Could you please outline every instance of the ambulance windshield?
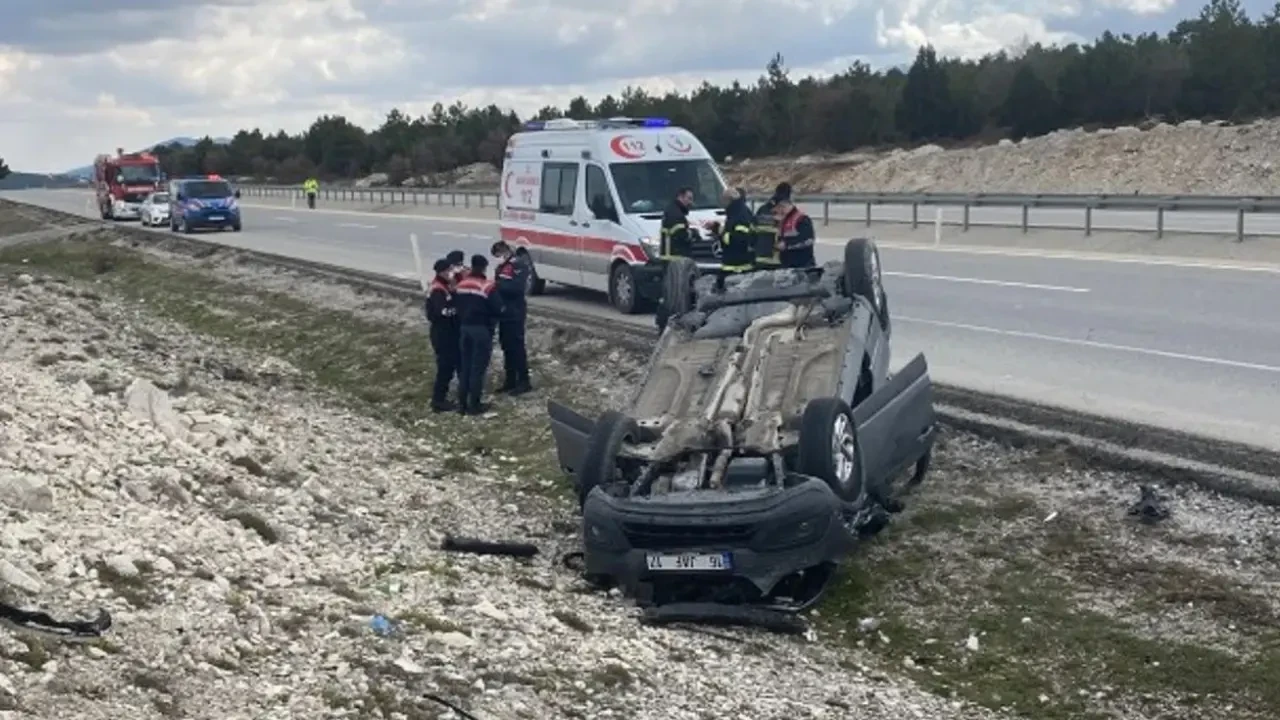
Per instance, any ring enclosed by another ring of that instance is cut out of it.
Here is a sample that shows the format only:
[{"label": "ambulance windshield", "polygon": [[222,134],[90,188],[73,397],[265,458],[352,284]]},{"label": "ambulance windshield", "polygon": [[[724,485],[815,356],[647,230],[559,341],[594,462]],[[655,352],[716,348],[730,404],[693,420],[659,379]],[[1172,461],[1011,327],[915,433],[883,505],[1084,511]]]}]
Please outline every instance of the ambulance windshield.
[{"label": "ambulance windshield", "polygon": [[724,186],[709,159],[691,160],[659,161],[611,164],[610,169],[621,204],[622,211],[627,214],[660,212],[673,201],[678,190],[683,187],[691,187],[694,192],[693,210],[720,208],[719,199]]}]

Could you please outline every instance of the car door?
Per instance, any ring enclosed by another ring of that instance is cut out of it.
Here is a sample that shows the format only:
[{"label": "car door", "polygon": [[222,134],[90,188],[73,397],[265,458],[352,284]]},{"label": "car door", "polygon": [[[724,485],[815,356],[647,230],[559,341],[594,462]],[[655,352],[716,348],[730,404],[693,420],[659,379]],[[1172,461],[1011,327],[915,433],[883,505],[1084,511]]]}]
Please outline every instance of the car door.
[{"label": "car door", "polygon": [[861,456],[864,482],[869,489],[882,487],[930,451],[937,430],[931,382],[925,357],[921,352],[889,380],[852,408],[859,452]]},{"label": "car door", "polygon": [[545,162],[542,168],[539,209],[538,213],[539,237],[536,242],[542,247],[543,265],[555,270],[555,274],[540,271],[540,275],[557,282],[579,287],[586,287],[582,273],[582,227],[577,215],[580,162]]},{"label": "car door", "polygon": [[593,288],[607,292],[609,272],[615,248],[620,244],[629,242],[621,225],[614,193],[604,169],[599,164],[587,163],[585,169],[580,214],[583,233],[584,260],[583,271],[587,281]]}]

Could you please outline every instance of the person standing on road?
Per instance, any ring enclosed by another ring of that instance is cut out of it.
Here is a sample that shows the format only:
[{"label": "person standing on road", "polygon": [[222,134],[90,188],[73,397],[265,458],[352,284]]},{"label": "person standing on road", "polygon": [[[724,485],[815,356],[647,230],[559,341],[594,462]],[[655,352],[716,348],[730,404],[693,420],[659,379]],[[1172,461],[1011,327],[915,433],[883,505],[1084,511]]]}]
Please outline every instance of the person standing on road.
[{"label": "person standing on road", "polygon": [[[665,266],[673,259],[681,257],[690,257],[692,253],[692,234],[688,225],[688,214],[693,204],[694,196],[692,188],[681,187],[675,197],[665,210],[661,221],[660,238],[660,262]],[[664,300],[660,298],[655,315],[655,319],[659,332],[663,332],[670,314]]]},{"label": "person standing on road", "polygon": [[430,284],[425,305],[426,314],[430,324],[430,338],[436,362],[436,373],[433,385],[431,409],[438,414],[455,408],[448,400],[450,384],[459,370],[460,348],[460,334],[451,267],[447,259],[438,259],[434,265],[435,275]]},{"label": "person standing on road", "polygon": [[763,270],[779,269],[783,264],[779,248],[779,221],[775,211],[780,202],[790,202],[792,189],[790,184],[784,182],[777,186],[772,197],[758,208],[755,214],[753,229],[755,234],[755,250],[757,257],[757,268]]},{"label": "person standing on road", "polygon": [[303,188],[306,195],[309,208],[314,210],[319,187],[319,182],[313,177],[309,177],[303,184]]},{"label": "person standing on road", "polygon": [[459,412],[465,415],[481,414],[488,409],[481,402],[483,387],[491,357],[495,324],[503,315],[502,297],[496,290],[496,285],[484,275],[489,261],[482,255],[472,255],[470,272],[458,282],[455,292],[461,338],[459,372],[460,399]]},{"label": "person standing on road", "polygon": [[781,258],[783,267],[792,268],[807,268],[816,266],[815,250],[816,234],[812,219],[788,198],[778,203],[775,213],[779,221],[779,245],[781,249]]},{"label": "person standing on road", "polygon": [[494,272],[497,289],[501,296],[505,311],[498,324],[499,342],[504,355],[505,382],[497,392],[518,396],[532,391],[528,365],[526,340],[527,300],[530,271],[527,255],[516,254],[506,242],[498,241],[491,246],[491,253],[499,262]]}]

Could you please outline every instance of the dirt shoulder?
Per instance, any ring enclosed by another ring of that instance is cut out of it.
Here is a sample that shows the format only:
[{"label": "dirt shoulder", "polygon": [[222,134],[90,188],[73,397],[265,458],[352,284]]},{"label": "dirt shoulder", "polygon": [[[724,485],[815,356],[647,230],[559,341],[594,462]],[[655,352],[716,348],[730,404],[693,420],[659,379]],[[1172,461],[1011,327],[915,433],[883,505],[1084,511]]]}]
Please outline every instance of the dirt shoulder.
[{"label": "dirt shoulder", "polygon": [[[640,628],[620,599],[590,594],[558,561],[574,545],[576,528],[555,463],[543,409],[549,395],[590,410],[621,404],[644,361],[576,329],[530,327],[536,396],[495,404],[494,418],[462,419],[428,412],[431,365],[419,306],[241,262],[228,252],[197,259],[131,247],[109,230],[0,251],[0,284],[7,333],[1,360],[6,382],[16,383],[7,440],[38,448],[0,455],[3,472],[37,477],[56,492],[52,509],[18,511],[11,555],[47,586],[26,598],[79,608],[102,601],[124,618],[100,656],[68,648],[3,647],[17,701],[36,713],[55,706],[48,676],[64,678],[63,701],[90,718],[178,707],[188,716],[426,716],[425,690],[459,699],[481,717],[838,717],[871,713],[922,718],[1005,716],[1035,717],[1265,718],[1280,701],[1280,642],[1276,513],[1186,488],[1168,490],[1171,518],[1148,526],[1125,515],[1143,478],[1083,467],[1053,453],[1010,449],[958,432],[946,433],[931,476],[892,527],[858,553],[817,615],[814,637],[804,640],[733,631],[721,637]],[[196,437],[228,418],[230,438],[175,442],[129,421],[120,394],[143,376],[165,391]],[[435,551],[445,532],[532,540],[544,553],[528,564]],[[105,561],[128,553],[140,573],[120,579]],[[382,638],[368,627],[374,613],[389,617],[399,632]],[[270,667],[291,679],[236,691]],[[131,686],[128,696],[95,694],[93,684]],[[174,482],[191,496],[178,512],[169,505]],[[85,454],[85,445],[120,448],[105,456]]]}]

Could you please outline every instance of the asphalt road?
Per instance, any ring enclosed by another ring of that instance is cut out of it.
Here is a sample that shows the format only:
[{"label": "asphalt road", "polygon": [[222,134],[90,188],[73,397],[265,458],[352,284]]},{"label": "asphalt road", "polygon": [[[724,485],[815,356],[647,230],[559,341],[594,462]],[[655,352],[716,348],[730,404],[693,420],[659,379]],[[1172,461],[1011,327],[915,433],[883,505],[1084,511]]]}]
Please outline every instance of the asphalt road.
[{"label": "asphalt road", "polygon": [[[1235,212],[1212,212],[1166,211],[1162,224],[1167,233],[1236,234],[1238,219]],[[1157,213],[1153,210],[1094,210],[1091,221],[1093,230],[1154,231],[1157,227]],[[1030,208],[1027,219],[1029,227],[1084,229],[1086,214],[1084,209]],[[414,204],[415,195],[408,191],[374,189],[330,195],[321,199],[322,204],[391,203]],[[825,217],[832,222],[865,223],[867,212],[866,204],[802,202],[804,206],[818,221]],[[1017,207],[971,207],[969,221],[971,226],[1021,227],[1023,210]],[[916,221],[922,225],[934,224],[940,213],[943,224],[958,225],[963,223],[963,208],[959,206],[920,206],[916,208]],[[1257,236],[1280,236],[1280,214],[1246,213],[1245,218],[1245,234]],[[873,205],[870,210],[872,222],[912,223],[912,207],[908,205]],[[417,196],[419,203],[444,203],[452,209],[452,193],[433,193],[429,197]],[[496,213],[497,195],[484,193],[490,216]],[[244,191],[250,195],[262,192],[259,188],[246,187]],[[471,193],[470,202],[480,202],[479,193]],[[284,190],[271,190],[277,201]],[[460,196],[456,201],[460,206],[463,201]]]},{"label": "asphalt road", "polygon": [[[1224,266],[1211,261],[1180,260],[1176,263],[1051,253],[1008,253],[882,243],[882,258],[894,321],[894,363],[900,366],[921,350],[928,355],[932,376],[940,382],[1267,447],[1280,451],[1280,274],[1275,266]],[[484,212],[429,217],[344,210],[256,206],[246,197],[243,234],[206,235],[223,243],[409,278],[415,276],[409,233],[418,235],[425,258],[435,258],[456,247],[469,253],[485,251],[496,236],[496,219]],[[577,310],[652,327],[651,316],[620,317],[593,294],[553,289],[540,303],[571,305]],[[86,194],[73,191],[22,191],[0,196],[93,217]],[[820,246],[819,261],[835,258],[843,246],[835,242]]]}]

